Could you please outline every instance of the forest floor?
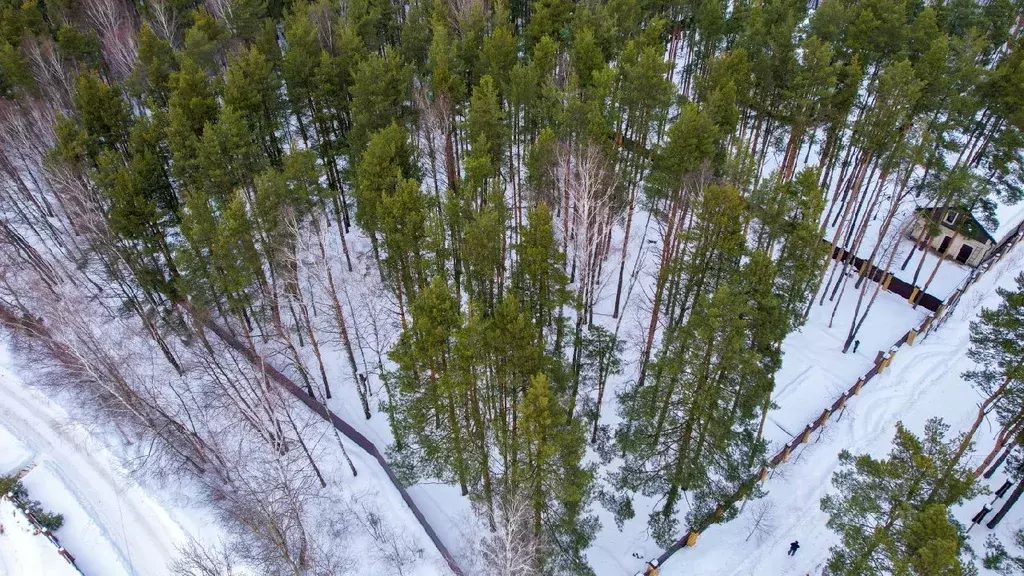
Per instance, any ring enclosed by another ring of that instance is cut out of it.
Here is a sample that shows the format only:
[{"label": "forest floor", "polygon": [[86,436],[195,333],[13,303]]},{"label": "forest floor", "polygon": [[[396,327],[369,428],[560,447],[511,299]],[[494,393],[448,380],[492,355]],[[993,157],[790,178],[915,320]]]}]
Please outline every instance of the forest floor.
[{"label": "forest floor", "polygon": [[[770,413],[765,432],[771,455],[871,367],[878,352],[887,350],[911,328],[919,325],[929,311],[912,308],[904,298],[882,290],[857,337],[860,341],[857,354],[840,352],[852,319],[859,293],[851,279],[837,304],[826,298],[824,306],[814,305],[804,328],[789,335],[783,344],[784,358],[772,399],[778,407]],[[638,209],[627,257],[622,311],[618,319],[612,317],[619,260],[621,256],[622,228],[613,231],[613,248],[601,276],[601,286],[595,311],[595,323],[617,334],[624,344],[623,373],[608,380],[611,391],[599,424],[611,433],[619,421],[615,394],[636,378],[641,347],[647,333],[661,234],[657,222]],[[359,367],[367,369],[375,396],[371,403],[373,418],[364,420],[353,385],[337,386],[330,407],[384,450],[393,440],[381,403],[385,392],[376,365],[378,349],[388,350],[390,339],[397,337],[397,305],[388,291],[382,289],[364,237],[351,242],[356,272],[344,274],[352,299],[357,323],[363,326],[363,341],[357,352]],[[586,556],[598,576],[632,574],[644,564],[633,555],[648,558],[659,555],[660,547],[652,541],[647,528],[648,513],[659,508],[659,501],[637,495],[633,503],[637,515],[618,530],[611,514],[596,503],[594,509],[603,525]],[[455,485],[423,481],[408,490],[442,540],[464,565],[472,565],[473,545],[483,529]],[[966,279],[970,269],[946,262],[936,279],[944,294]],[[339,355],[326,361],[331,380],[347,382],[344,362]],[[828,457],[829,468],[813,478],[818,490],[827,490],[835,456]],[[615,460],[608,465],[598,465],[598,487],[607,488],[607,473],[615,469]],[[876,426],[891,429],[901,406],[895,404],[890,419],[883,417]],[[846,445],[841,427],[825,431],[826,438],[835,437],[840,446]],[[772,492],[793,490],[777,482],[766,487]],[[376,332],[371,347],[368,326],[373,324]],[[741,532],[743,518],[729,524]],[[869,285],[864,306],[875,288],[873,283]],[[705,573],[720,573],[711,563]],[[777,476],[797,476],[784,469]],[[595,451],[588,458],[599,464]],[[817,498],[808,504],[817,511]],[[890,438],[882,438],[880,445],[887,446]],[[755,546],[752,542],[733,550]],[[854,418],[848,415],[843,420],[846,424]],[[969,410],[973,403],[959,404]],[[383,355],[384,369],[390,361]]]},{"label": "forest floor", "polygon": [[[973,416],[976,395],[959,376],[971,363],[966,358],[968,324],[982,305],[994,305],[995,286],[1011,284],[1024,255],[1019,248],[972,288],[951,320],[927,340],[900,351],[890,370],[874,380],[816,440],[800,448],[765,484],[769,496],[746,507],[740,518],[702,533],[698,547],[682,551],[667,563],[662,574],[812,574],[819,570],[835,537],[827,528],[817,502],[829,489],[838,451],[843,448],[880,455],[886,454],[898,419],[918,433],[928,416],[944,416],[954,431],[964,428]],[[87,575],[163,574],[187,534],[217,540],[217,523],[184,486],[147,481],[143,489],[117,465],[118,442],[112,435],[76,425],[57,404],[27,387],[14,375],[15,363],[0,343],[0,347],[0,475],[34,462],[36,468],[24,479],[31,495],[47,508],[65,514],[66,526],[57,533]],[[783,342],[784,355],[765,432],[771,455],[872,366],[877,351],[885,350],[928,314],[889,292],[881,292],[859,335],[858,353],[840,353],[859,296],[850,282],[833,315],[833,302],[813,306],[806,325]],[[359,370],[370,374],[372,419],[364,419],[349,369],[340,353],[324,358],[336,392],[329,407],[385,451],[393,439],[383,406],[386,396],[377,363],[389,364],[385,353],[399,333],[397,307],[390,292],[382,288],[365,238],[358,233],[349,235],[356,271],[342,274],[359,333],[353,336]],[[647,333],[661,236],[657,222],[638,209],[626,261],[622,312],[616,320],[612,313],[622,242],[622,227],[613,231],[613,249],[603,269],[594,322],[618,334],[625,345],[623,374],[613,377],[599,424],[611,432],[619,421],[615,393],[636,377],[640,350]],[[660,506],[654,498],[634,497],[635,517],[618,530],[611,514],[595,503],[602,527],[586,556],[598,576],[630,575],[642,568],[642,560],[661,553],[647,531],[648,514]],[[406,532],[403,538],[423,547],[424,558],[412,573],[425,575],[445,573],[423,532],[375,462],[351,443],[348,449],[361,475],[340,481],[349,498],[361,496],[367,509],[375,510]],[[468,567],[483,529],[456,485],[423,481],[408,490],[448,548]],[[30,568],[34,554],[10,537],[0,537],[0,567],[15,576],[41,573]],[[943,298],[969,274],[968,269],[946,262],[929,292]],[[751,535],[749,516],[766,507],[774,518],[773,529]],[[370,563],[382,553],[368,538],[349,543],[355,555]],[[1024,216],[1024,210],[1001,209],[997,240]],[[1012,513],[998,530],[1003,535],[1019,524],[1023,513]],[[804,546],[795,558],[784,555],[789,542],[796,539]],[[598,487],[607,488],[607,474],[615,465],[599,466]],[[984,527],[971,532],[976,551],[983,549]],[[962,523],[977,511],[978,502],[957,511]],[[324,447],[335,442],[324,429],[316,442]],[[340,466],[328,465],[328,477],[345,476]],[[932,263],[927,260],[922,274],[926,277]]]},{"label": "forest floor", "polygon": [[[117,463],[137,450],[113,434],[85,428],[57,404],[23,383],[14,373],[29,374],[32,368],[17,364],[0,339],[0,470],[0,474],[12,474],[29,465],[35,466],[22,480],[32,499],[40,501],[45,509],[64,514],[65,524],[56,533],[62,544],[74,555],[84,576],[166,576],[169,566],[178,556],[178,548],[191,536],[209,545],[224,540],[223,527],[198,497],[198,489],[177,473],[161,479],[146,477],[144,487]],[[347,449],[360,475],[353,477],[337,448],[336,440],[326,424],[312,415],[302,424],[314,449],[321,453],[319,464],[328,481],[330,497],[347,510],[348,527],[333,526],[345,533],[337,545],[344,546],[354,573],[367,573],[387,555],[403,555],[402,572],[409,576],[432,576],[448,573],[441,558],[375,460],[348,442]],[[26,548],[20,532],[0,536],[0,573],[4,576],[63,575],[60,571],[38,570],[39,562],[66,563],[42,536],[36,538],[40,543]],[[373,530],[366,524],[382,520]]]}]

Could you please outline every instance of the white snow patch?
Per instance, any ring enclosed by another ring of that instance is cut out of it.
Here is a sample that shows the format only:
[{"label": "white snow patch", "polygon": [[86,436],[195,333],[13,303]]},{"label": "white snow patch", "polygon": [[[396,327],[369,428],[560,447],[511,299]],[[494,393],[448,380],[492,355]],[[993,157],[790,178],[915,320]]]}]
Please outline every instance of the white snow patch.
[{"label": "white snow patch", "polygon": [[[61,556],[47,538],[41,534],[36,534],[35,529],[20,511],[8,499],[4,498],[0,500],[0,555],[0,574],[7,576],[80,576],[78,572]],[[0,447],[7,448],[4,443]]]}]

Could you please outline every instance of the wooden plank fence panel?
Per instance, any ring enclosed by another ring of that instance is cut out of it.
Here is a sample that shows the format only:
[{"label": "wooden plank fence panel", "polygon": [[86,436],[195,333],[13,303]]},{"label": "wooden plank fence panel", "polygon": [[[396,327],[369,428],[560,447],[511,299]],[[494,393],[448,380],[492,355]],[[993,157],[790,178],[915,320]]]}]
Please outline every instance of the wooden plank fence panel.
[{"label": "wooden plank fence panel", "polygon": [[312,398],[288,377],[261,359],[255,351],[243,344],[214,322],[209,321],[203,324],[229,346],[245,356],[251,363],[259,369],[265,370],[268,376],[311,410],[333,426],[375,459],[384,471],[432,542],[439,551],[453,573],[459,576],[463,576],[464,572],[447,549],[405,488],[398,479],[387,461],[371,441],[320,403]]},{"label": "wooden plank fence panel", "polygon": [[[941,300],[930,294],[923,292],[919,288],[872,264],[865,259],[858,257],[841,247],[836,247],[831,257],[839,262],[848,262],[855,272],[860,271],[866,275],[868,279],[883,284],[883,288],[908,300],[933,311],[941,304]],[[830,242],[823,240],[825,244],[831,246]]]}]

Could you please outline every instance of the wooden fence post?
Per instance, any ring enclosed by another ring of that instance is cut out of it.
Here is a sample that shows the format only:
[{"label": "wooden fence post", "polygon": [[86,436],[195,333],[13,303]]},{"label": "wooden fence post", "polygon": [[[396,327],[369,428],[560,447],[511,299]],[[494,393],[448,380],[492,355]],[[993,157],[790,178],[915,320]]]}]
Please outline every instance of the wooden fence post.
[{"label": "wooden fence post", "polygon": [[688,534],[686,540],[686,547],[692,547],[696,544],[699,534],[698,532],[691,530]]},{"label": "wooden fence post", "polygon": [[913,328],[907,333],[906,343],[912,346],[914,343],[918,334],[918,330]]},{"label": "wooden fence post", "polygon": [[889,290],[890,284],[893,278],[893,273],[886,273],[883,280],[881,288],[887,291]]},{"label": "wooden fence post", "polygon": [[913,304],[920,291],[918,287],[914,285],[914,287],[909,297],[908,296],[908,301]]},{"label": "wooden fence post", "polygon": [[842,410],[845,404],[847,397],[848,392],[844,392],[833,404],[831,412]]},{"label": "wooden fence post", "polygon": [[818,428],[824,426],[827,422],[831,414],[830,410],[826,408],[819,417],[815,424]]},{"label": "wooden fence post", "polygon": [[877,373],[880,374],[889,366],[893,352],[887,352],[881,353],[881,357],[878,362],[878,366]]},{"label": "wooden fence post", "polygon": [[855,395],[859,394],[860,390],[864,383],[864,379],[859,377],[851,391],[851,395]]},{"label": "wooden fence post", "polygon": [[935,318],[935,313],[930,313],[924,320],[919,330],[920,332],[925,333],[929,330]]}]

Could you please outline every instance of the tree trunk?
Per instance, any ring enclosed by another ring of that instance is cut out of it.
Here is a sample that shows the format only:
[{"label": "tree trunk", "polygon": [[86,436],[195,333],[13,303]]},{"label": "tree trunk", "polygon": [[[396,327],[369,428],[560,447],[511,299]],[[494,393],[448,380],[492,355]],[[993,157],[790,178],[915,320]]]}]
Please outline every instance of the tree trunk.
[{"label": "tree trunk", "polygon": [[637,388],[643,386],[654,338],[656,332],[665,284],[668,277],[669,265],[675,242],[675,225],[679,208],[677,198],[678,192],[672,199],[666,231],[663,243],[663,249],[659,273],[654,295],[652,313],[647,336],[640,360],[640,370],[637,382]]},{"label": "tree trunk", "polygon": [[985,525],[990,529],[994,529],[1008,512],[1013,507],[1024,491],[1024,479],[1017,480],[1017,484],[1014,490],[1008,499],[992,519]]},{"label": "tree trunk", "polygon": [[[957,463],[966,451],[970,444],[974,435],[984,420],[985,416],[989,413],[1005,390],[1011,378],[1007,377],[996,390],[983,401],[978,407],[976,418],[971,427],[966,433],[960,443],[951,461]],[[975,477],[979,476],[981,471],[989,463],[984,461],[975,473]],[[1001,447],[997,441],[996,452]]]},{"label": "tree trunk", "polygon": [[1008,424],[1002,428],[997,436],[996,443],[984,460],[974,471],[974,477],[976,478],[981,475],[981,471],[985,469],[999,450],[1010,441],[1011,445],[1015,444],[1022,427],[1024,427],[1024,415],[1018,415],[1013,422]]},{"label": "tree trunk", "polygon": [[636,199],[636,191],[634,190],[630,196],[630,199],[625,227],[623,243],[620,260],[620,268],[618,276],[616,294],[612,317],[617,320],[620,310],[620,304],[623,282],[626,259],[629,244],[629,240]]},{"label": "tree trunk", "polygon": [[986,479],[990,479],[1010,454],[1014,450],[1017,445],[1016,440],[1007,446],[989,468],[989,469],[984,472],[984,476]]}]

